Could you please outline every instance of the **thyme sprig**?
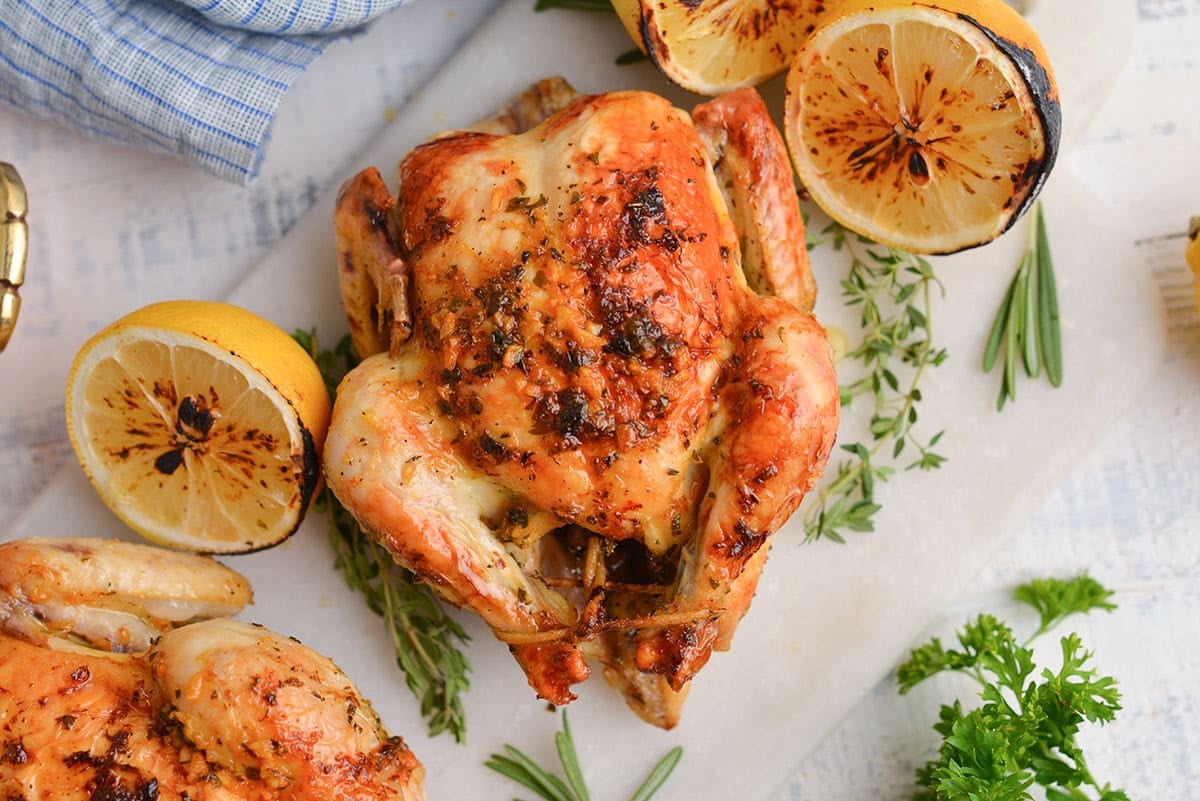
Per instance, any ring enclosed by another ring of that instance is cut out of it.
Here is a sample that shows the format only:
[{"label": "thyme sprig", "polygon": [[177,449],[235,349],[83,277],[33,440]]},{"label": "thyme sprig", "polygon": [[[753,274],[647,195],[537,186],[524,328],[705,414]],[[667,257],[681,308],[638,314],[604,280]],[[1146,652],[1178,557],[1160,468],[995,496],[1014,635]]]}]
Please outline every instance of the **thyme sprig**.
[{"label": "thyme sprig", "polygon": [[860,379],[839,386],[842,407],[850,407],[859,397],[870,398],[869,440],[843,444],[840,449],[852,456],[838,464],[832,481],[819,489],[804,518],[806,540],[844,541],[843,531],[873,531],[874,515],[882,508],[875,498],[876,485],[891,478],[905,453],[914,454],[903,469],[936,470],[946,459],[934,451],[944,432],[939,431],[926,440],[917,434],[918,406],[922,399],[920,383],[927,370],[944,362],[948,353],[934,344],[931,309],[934,290],[941,288],[928,261],[910,253],[874,244],[832,222],[809,247],[827,243],[836,251],[848,251],[852,261],[841,287],[845,305],[858,307],[862,338],[845,356],[846,361],[860,361],[866,372]]},{"label": "thyme sprig", "polygon": [[1069,615],[1116,608],[1109,600],[1113,593],[1085,574],[1071,579],[1038,579],[1018,587],[1013,598],[1037,610],[1041,624],[1028,639],[1020,643],[1011,628],[990,614],[981,614],[957,633],[959,648],[945,648],[937,637],[911,652],[910,658],[896,670],[901,695],[940,672],[956,672],[971,677],[980,685],[979,705],[967,712],[959,700],[942,705],[935,730],[944,738],[937,757],[918,769],[916,801],[948,801],[967,798],[997,801],[1027,801],[1033,798],[1028,790],[1037,783],[1049,801],[1130,801],[1125,792],[1095,780],[1077,738],[1083,721],[1109,723],[1120,709],[1120,697],[1114,678],[1099,675],[1087,664],[1091,656],[1075,633],[1060,638],[1061,665],[1057,670],[1047,667],[1038,672],[1031,643]]},{"label": "thyme sprig", "polygon": [[[316,501],[315,510],[328,514],[330,544],[335,556],[334,567],[342,572],[349,587],[362,594],[369,609],[383,618],[407,686],[417,699],[431,737],[448,731],[458,743],[466,741],[466,718],[462,698],[469,687],[470,663],[459,646],[467,644],[469,637],[427,586],[416,581],[410,572],[397,566],[388,553],[361,526],[326,487]],[[293,336],[315,360],[332,398],[342,376],[358,362],[347,335],[331,350],[319,350],[314,332],[296,331]]]},{"label": "thyme sprig", "polygon": [[[503,754],[494,754],[485,762],[486,766],[522,785],[547,801],[590,801],[590,794],[585,783],[568,717],[565,709],[562,714],[562,730],[555,735],[556,749],[565,780],[539,766],[529,757],[514,746],[505,744]],[[631,797],[629,801],[649,801],[667,780],[682,756],[682,748],[676,745],[661,759]]]},{"label": "thyme sprig", "polygon": [[1051,386],[1060,387],[1063,380],[1061,337],[1056,281],[1043,212],[1040,201],[1034,204],[1029,240],[1014,277],[1002,301],[986,344],[983,360],[983,371],[989,374],[1002,354],[1003,369],[996,410],[1002,410],[1007,400],[1016,401],[1018,361],[1030,378],[1038,378],[1043,367]]}]

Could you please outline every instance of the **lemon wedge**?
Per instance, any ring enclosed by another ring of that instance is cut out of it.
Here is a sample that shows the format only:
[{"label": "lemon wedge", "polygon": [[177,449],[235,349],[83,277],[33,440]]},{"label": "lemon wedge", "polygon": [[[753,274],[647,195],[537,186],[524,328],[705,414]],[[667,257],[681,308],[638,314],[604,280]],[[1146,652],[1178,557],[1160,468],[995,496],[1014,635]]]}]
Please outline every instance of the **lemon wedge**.
[{"label": "lemon wedge", "polygon": [[287,333],[254,313],[230,304],[188,300],[158,303],[140,309],[107,326],[84,345],[73,362],[66,387],[67,429],[78,459],[103,501],[136,532],[158,544],[205,553],[235,553],[262,549],[281,542],[297,529],[320,482],[319,456],[330,414],[330,400],[319,371],[309,356]]}]

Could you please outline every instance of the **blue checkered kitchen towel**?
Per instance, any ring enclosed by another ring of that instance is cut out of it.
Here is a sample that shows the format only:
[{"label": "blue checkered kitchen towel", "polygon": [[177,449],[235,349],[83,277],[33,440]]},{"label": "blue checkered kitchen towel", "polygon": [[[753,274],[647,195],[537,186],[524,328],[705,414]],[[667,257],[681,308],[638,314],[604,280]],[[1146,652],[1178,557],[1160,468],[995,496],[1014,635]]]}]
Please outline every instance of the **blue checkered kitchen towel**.
[{"label": "blue checkered kitchen towel", "polygon": [[173,153],[229,180],[245,184],[254,177],[260,165],[274,114],[291,83],[342,33],[408,0],[0,0],[0,100],[41,116],[68,123],[92,137]]}]

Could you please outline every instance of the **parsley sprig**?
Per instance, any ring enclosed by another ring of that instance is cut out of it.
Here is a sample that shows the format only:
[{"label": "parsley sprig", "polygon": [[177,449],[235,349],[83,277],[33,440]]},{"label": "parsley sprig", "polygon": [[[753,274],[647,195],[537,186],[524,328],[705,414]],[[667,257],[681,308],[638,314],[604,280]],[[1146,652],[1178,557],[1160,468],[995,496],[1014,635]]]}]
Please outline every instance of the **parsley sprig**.
[{"label": "parsley sprig", "polygon": [[914,455],[903,465],[904,469],[936,470],[946,459],[933,450],[943,435],[941,430],[925,440],[916,431],[921,394],[920,383],[926,371],[945,362],[947,351],[934,345],[931,309],[934,289],[941,289],[928,260],[909,253],[873,244],[836,223],[831,223],[809,247],[828,243],[835,251],[847,251],[851,258],[850,270],[841,285],[845,305],[858,307],[862,338],[845,356],[846,361],[859,361],[866,371],[861,378],[839,387],[842,407],[850,407],[858,398],[870,398],[869,440],[843,444],[840,448],[853,457],[838,464],[832,481],[820,488],[804,519],[806,540],[827,539],[844,542],[843,531],[873,531],[875,514],[882,508],[875,498],[876,485],[892,477],[906,452]]},{"label": "parsley sprig", "polygon": [[1002,410],[1007,400],[1016,400],[1018,362],[1022,364],[1029,378],[1038,378],[1043,367],[1050,384],[1055,387],[1061,386],[1063,379],[1062,347],[1056,281],[1044,216],[1040,201],[1034,204],[1029,240],[1018,267],[998,311],[985,348],[982,370],[989,374],[1002,354],[1003,370],[996,410]]},{"label": "parsley sprig", "polygon": [[[417,698],[431,737],[447,731],[460,743],[466,739],[466,717],[461,696],[469,689],[470,664],[460,647],[470,639],[427,586],[416,581],[410,572],[399,567],[326,488],[318,498],[314,508],[329,515],[329,542],[335,554],[335,568],[343,572],[348,586],[362,594],[369,609],[384,619],[400,669],[411,692]],[[313,357],[332,397],[342,376],[358,362],[347,335],[331,350],[319,350],[314,332],[296,331],[293,336]]]},{"label": "parsley sprig", "polygon": [[1061,666],[1037,670],[1031,643],[1070,615],[1097,609],[1112,610],[1111,592],[1085,574],[1072,579],[1039,579],[1018,587],[1013,598],[1036,609],[1041,619],[1037,631],[1020,643],[1010,628],[990,614],[980,615],[957,634],[959,649],[946,649],[937,638],[914,650],[896,672],[901,694],[936,674],[951,671],[972,677],[981,687],[979,706],[967,712],[959,700],[943,706],[934,729],[944,738],[938,757],[917,770],[917,801],[949,801],[969,798],[984,801],[1023,801],[1034,798],[1028,790],[1040,784],[1048,801],[1130,801],[1124,791],[1100,784],[1091,773],[1076,737],[1083,722],[1110,723],[1121,706],[1115,679],[1099,675],[1087,664],[1091,657],[1075,633],[1060,638]]},{"label": "parsley sprig", "polygon": [[[494,754],[485,762],[486,766],[522,785],[547,801],[590,801],[590,795],[585,783],[568,717],[565,709],[562,714],[562,730],[555,735],[556,749],[565,780],[539,766],[529,757],[514,746],[505,744],[503,754]],[[667,780],[682,756],[682,747],[676,746],[669,751],[651,771],[629,801],[649,801]]]}]

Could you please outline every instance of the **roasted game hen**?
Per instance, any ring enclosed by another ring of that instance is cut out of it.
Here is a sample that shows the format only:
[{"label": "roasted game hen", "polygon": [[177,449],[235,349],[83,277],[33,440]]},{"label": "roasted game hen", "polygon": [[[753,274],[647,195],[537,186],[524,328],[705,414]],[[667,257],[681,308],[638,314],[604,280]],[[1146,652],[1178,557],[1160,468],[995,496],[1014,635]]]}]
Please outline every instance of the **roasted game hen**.
[{"label": "roasted game hen", "polygon": [[416,148],[402,161],[395,201],[374,168],[344,184],[335,211],[343,300],[362,362],[343,380],[323,457],[327,482],[339,499],[395,557],[452,602],[478,612],[516,657],[540,698],[567,704],[594,659],[642,717],[662,727],[675,725],[689,681],[714,650],[728,648],[736,624],[749,606],[773,534],[789,517],[826,464],[838,424],[838,389],[825,332],[809,312],[814,298],[803,227],[784,146],[757,93],[732,92],[686,113],[645,91],[579,97],[562,81],[544,81],[475,130],[446,133]]},{"label": "roasted game hen", "polygon": [[399,738],[388,738],[369,706],[334,663],[291,639],[228,618],[250,600],[250,587],[241,576],[209,559],[147,546],[82,538],[14,541],[0,546],[0,798],[39,801],[86,799],[256,801],[324,801],[331,798],[382,801],[423,800],[423,768]]}]

